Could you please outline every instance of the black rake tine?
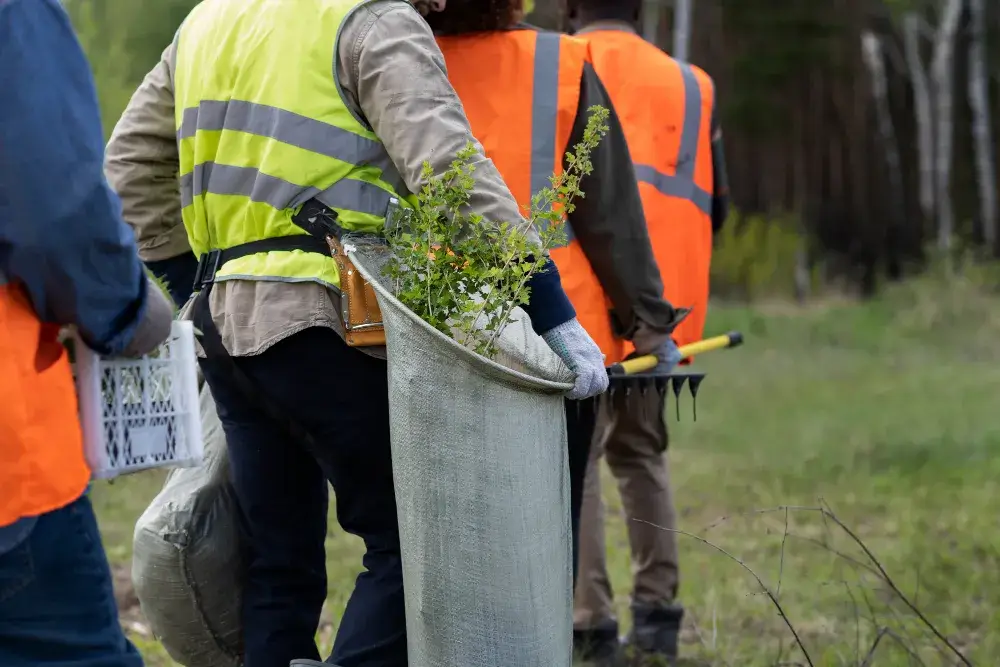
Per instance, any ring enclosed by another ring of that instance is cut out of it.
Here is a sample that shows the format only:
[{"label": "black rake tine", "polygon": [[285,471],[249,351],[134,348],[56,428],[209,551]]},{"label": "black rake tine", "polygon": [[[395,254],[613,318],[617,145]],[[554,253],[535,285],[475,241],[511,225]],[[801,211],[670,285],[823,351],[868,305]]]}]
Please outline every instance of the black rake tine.
[{"label": "black rake tine", "polygon": [[671,379],[671,383],[676,402],[676,414],[678,422],[680,421],[680,397],[685,381],[685,376],[673,376]]},{"label": "black rake tine", "polygon": [[700,385],[705,378],[705,375],[692,375],[689,380],[689,390],[692,397],[693,407],[693,416],[695,423],[697,420],[697,397]]}]

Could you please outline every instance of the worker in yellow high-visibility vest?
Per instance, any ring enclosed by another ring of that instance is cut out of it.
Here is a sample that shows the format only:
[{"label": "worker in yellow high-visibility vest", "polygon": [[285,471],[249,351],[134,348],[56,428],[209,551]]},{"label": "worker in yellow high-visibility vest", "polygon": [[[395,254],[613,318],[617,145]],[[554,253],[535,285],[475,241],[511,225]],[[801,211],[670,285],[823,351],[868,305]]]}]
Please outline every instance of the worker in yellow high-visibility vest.
[{"label": "worker in yellow high-visibility vest", "polygon": [[[365,541],[364,567],[343,615],[331,660],[345,667],[403,667],[407,662],[401,560],[390,457],[386,367],[383,347],[350,347],[343,339],[337,266],[322,243],[302,231],[292,220],[307,206],[326,215],[335,213],[341,229],[379,231],[393,202],[406,207],[423,184],[421,169],[426,160],[440,174],[473,137],[461,104],[446,76],[443,57],[426,22],[410,3],[399,0],[204,0],[191,11],[159,62],[142,83],[116,127],[107,150],[106,172],[123,200],[125,216],[136,231],[143,259],[161,267],[200,258],[193,310],[207,356],[201,363],[225,430],[246,547],[247,570],[242,609],[246,667],[284,667],[292,659],[318,659],[314,636],[326,591],[324,540],[327,528],[327,481],[334,487],[340,526]],[[552,263],[533,280],[528,311],[535,329],[579,376],[570,398],[592,397],[608,386],[602,354],[577,321]],[[470,208],[488,224],[520,220],[518,205],[479,145]],[[446,0],[418,0],[422,12],[443,10]]]}]

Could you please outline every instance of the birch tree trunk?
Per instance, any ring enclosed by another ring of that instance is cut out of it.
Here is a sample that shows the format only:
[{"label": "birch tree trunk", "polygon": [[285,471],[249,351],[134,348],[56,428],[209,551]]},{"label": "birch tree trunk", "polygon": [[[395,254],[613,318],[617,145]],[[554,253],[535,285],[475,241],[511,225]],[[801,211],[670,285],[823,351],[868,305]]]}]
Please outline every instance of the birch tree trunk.
[{"label": "birch tree trunk", "polygon": [[662,0],[644,0],[642,14],[642,26],[644,39],[651,44],[658,45],[660,20],[661,16]]},{"label": "birch tree trunk", "polygon": [[927,74],[920,51],[921,18],[916,13],[907,13],[903,20],[904,46],[907,65],[911,80],[914,99],[914,110],[917,129],[917,147],[919,167],[919,201],[925,223],[929,223],[934,219],[935,205],[934,139],[931,97]]},{"label": "birch tree trunk", "polygon": [[902,178],[902,168],[899,147],[889,105],[888,90],[882,43],[879,37],[871,31],[865,30],[861,36],[863,58],[871,75],[877,120],[878,131],[884,147],[886,164],[891,192],[889,194],[894,220],[898,221],[905,206]]},{"label": "birch tree trunk", "polygon": [[934,59],[932,65],[932,77],[934,85],[936,120],[936,149],[935,190],[938,212],[938,247],[942,250],[949,250],[954,232],[954,216],[950,192],[954,125],[953,118],[953,80],[955,44],[963,7],[963,0],[946,0],[943,15],[935,37]]},{"label": "birch tree trunk", "polygon": [[969,0],[970,18],[968,97],[972,115],[972,130],[980,204],[980,215],[984,241],[990,251],[1000,255],[1000,247],[997,243],[997,197],[995,189],[996,180],[992,138],[989,96],[989,82],[986,59],[985,38],[985,0]]},{"label": "birch tree trunk", "polygon": [[692,12],[691,0],[674,0],[675,5],[674,10],[674,21],[673,52],[670,54],[675,58],[682,61],[687,61],[689,57],[689,48],[691,28],[691,10]]}]

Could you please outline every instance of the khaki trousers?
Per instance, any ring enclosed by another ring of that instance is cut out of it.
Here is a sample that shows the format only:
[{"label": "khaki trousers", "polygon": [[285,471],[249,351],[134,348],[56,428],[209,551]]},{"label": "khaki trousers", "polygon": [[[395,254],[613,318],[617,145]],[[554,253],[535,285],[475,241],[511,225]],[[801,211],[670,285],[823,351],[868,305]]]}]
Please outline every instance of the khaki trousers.
[{"label": "khaki trousers", "polygon": [[574,626],[576,630],[595,629],[615,619],[614,597],[607,571],[604,522],[606,511],[601,492],[599,457],[604,454],[621,495],[630,546],[633,575],[632,603],[649,604],[673,602],[677,592],[679,578],[676,534],[651,525],[674,529],[676,520],[666,456],[667,438],[663,399],[652,390],[643,397],[633,394],[629,401],[629,410],[602,411],[598,418],[585,481],[580,522],[579,571],[575,594]]}]

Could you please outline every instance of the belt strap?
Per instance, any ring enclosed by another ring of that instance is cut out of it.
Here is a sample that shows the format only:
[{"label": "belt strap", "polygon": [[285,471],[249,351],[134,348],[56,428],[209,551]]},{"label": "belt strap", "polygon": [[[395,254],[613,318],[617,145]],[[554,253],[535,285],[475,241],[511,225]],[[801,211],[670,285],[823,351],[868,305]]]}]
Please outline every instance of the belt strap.
[{"label": "belt strap", "polygon": [[247,256],[259,253],[267,252],[300,250],[330,256],[330,249],[326,241],[307,234],[299,234],[290,236],[262,239],[242,244],[225,249],[211,250],[205,253],[200,257],[194,280],[194,290],[198,292],[214,282],[218,270],[227,262]]}]

